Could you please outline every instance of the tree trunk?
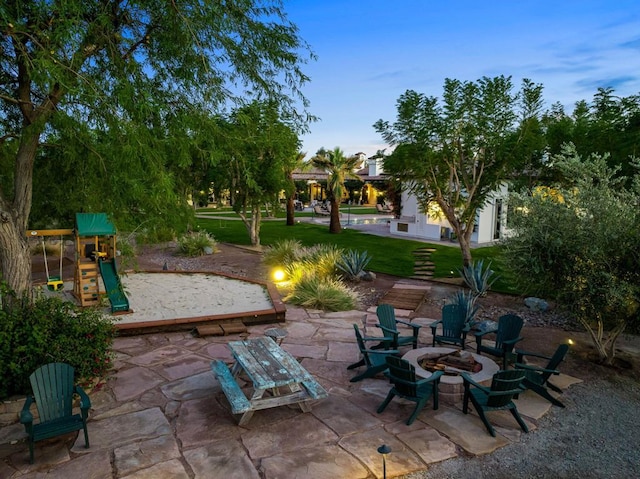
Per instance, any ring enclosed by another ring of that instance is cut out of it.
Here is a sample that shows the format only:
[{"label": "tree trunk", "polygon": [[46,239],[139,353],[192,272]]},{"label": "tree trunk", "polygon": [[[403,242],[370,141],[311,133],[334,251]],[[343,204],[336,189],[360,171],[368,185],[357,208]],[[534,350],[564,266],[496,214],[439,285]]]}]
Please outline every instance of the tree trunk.
[{"label": "tree trunk", "polygon": [[468,228],[461,231],[456,231],[457,236],[461,251],[463,263],[463,267],[469,266],[472,262],[472,258],[470,244],[470,237],[473,230]]},{"label": "tree trunk", "polygon": [[[33,167],[39,140],[39,132],[34,128],[27,128],[23,134],[16,156],[14,184],[15,191],[13,203],[9,204],[4,196],[0,196],[0,270],[3,279],[19,301],[26,297],[30,297],[31,283],[31,259],[26,234],[32,202],[33,178]],[[11,308],[14,303],[11,298],[3,298],[3,308]]]},{"label": "tree trunk", "polygon": [[252,246],[256,247],[260,247],[260,231],[261,209],[261,205],[257,205],[252,207],[252,216],[250,222],[250,238]]},{"label": "tree trunk", "polygon": [[18,228],[14,221],[5,221],[6,216],[3,211],[0,226],[0,270],[3,279],[12,292],[15,292],[15,298],[2,296],[2,307],[10,309],[20,301],[31,298],[31,256],[26,236],[26,231]]},{"label": "tree trunk", "polygon": [[470,242],[471,235],[473,231],[473,225],[462,224],[456,215],[454,208],[449,205],[445,199],[437,196],[436,201],[440,207],[456,235],[461,249],[463,263],[463,267],[469,266],[472,261]]},{"label": "tree trunk", "polygon": [[336,234],[341,233],[342,227],[340,221],[340,216],[339,205],[338,201],[332,198],[330,202],[331,206],[330,217],[330,223],[329,232]]},{"label": "tree trunk", "polygon": [[286,209],[286,226],[293,226],[295,223],[295,211],[294,204],[295,196],[295,192],[287,198]]}]

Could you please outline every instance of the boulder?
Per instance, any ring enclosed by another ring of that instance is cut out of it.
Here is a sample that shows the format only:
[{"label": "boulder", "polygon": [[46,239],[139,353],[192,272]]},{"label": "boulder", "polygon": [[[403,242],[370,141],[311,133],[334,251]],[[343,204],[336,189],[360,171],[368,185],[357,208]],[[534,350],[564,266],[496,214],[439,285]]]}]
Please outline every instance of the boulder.
[{"label": "boulder", "polygon": [[525,305],[532,311],[548,311],[549,307],[548,303],[544,300],[539,298],[531,297],[527,297],[524,301]]}]

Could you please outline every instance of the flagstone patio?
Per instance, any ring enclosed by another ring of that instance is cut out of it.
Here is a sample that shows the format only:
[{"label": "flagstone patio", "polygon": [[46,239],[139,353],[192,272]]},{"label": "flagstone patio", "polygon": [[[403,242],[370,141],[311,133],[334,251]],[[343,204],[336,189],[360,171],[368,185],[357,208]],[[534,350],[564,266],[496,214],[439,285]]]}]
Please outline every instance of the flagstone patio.
[{"label": "flagstone patio", "polygon": [[[329,397],[314,404],[311,413],[303,413],[296,407],[282,407],[257,411],[247,426],[239,427],[210,368],[212,359],[232,360],[225,344],[242,336],[211,337],[197,338],[186,331],[117,338],[114,345],[116,356],[114,372],[104,387],[91,392],[92,408],[89,424],[91,447],[85,450],[83,437],[75,434],[37,443],[34,466],[29,464],[24,432],[19,423],[0,428],[0,478],[78,477],[103,478],[331,478],[368,479],[382,477],[382,459],[376,449],[384,443],[393,450],[387,459],[387,478],[427,469],[429,464],[460,455],[482,455],[520,439],[522,432],[510,414],[494,413],[491,417],[498,433],[496,438],[490,436],[475,413],[464,415],[459,404],[443,404],[434,412],[430,403],[411,426],[404,424],[415,404],[395,398],[381,415],[375,411],[390,389],[383,376],[354,383],[348,381],[357,371],[347,371],[347,366],[359,359],[352,323],[361,324],[365,313],[369,325],[375,324],[375,313],[360,311],[326,313],[288,306],[286,323],[279,324],[289,332],[282,344],[329,391]],[[552,405],[528,391],[517,400],[518,408],[532,430]],[[247,336],[255,338],[274,325],[250,326]],[[561,375],[555,383],[564,388],[580,380]],[[430,329],[423,326],[420,338],[421,345],[431,345]],[[426,326],[433,320],[426,318],[415,318]],[[369,327],[368,334],[373,334],[377,328]]]}]

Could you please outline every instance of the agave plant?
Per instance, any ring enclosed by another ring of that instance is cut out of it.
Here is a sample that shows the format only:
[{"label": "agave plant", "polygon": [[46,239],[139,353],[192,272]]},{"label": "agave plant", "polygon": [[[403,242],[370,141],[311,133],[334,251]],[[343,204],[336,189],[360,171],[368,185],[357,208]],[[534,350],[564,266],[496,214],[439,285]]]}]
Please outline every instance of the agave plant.
[{"label": "agave plant", "polygon": [[476,304],[477,296],[472,291],[458,290],[451,296],[449,300],[451,304],[456,304],[465,315],[465,323],[470,324],[474,324],[474,318],[480,306]]},{"label": "agave plant", "polygon": [[362,252],[355,250],[349,250],[344,252],[336,264],[337,268],[344,273],[347,278],[352,281],[359,281],[362,274],[372,258],[368,255],[367,251]]},{"label": "agave plant", "polygon": [[476,297],[485,296],[488,291],[498,278],[490,267],[491,263],[490,262],[485,269],[484,266],[483,259],[476,262],[472,262],[469,266],[465,266],[463,270],[459,270],[460,275]]}]

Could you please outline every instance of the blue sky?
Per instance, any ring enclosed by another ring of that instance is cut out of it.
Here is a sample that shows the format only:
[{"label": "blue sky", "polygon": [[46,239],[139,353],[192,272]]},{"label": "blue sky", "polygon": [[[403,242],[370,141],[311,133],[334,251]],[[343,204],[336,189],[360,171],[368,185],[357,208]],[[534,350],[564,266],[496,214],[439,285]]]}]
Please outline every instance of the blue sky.
[{"label": "blue sky", "polygon": [[332,148],[339,146],[348,155],[361,151],[370,156],[386,146],[371,125],[379,119],[394,121],[396,112],[395,103],[399,96],[409,89],[440,98],[445,78],[474,81],[484,76],[511,75],[516,89],[524,77],[543,85],[546,105],[560,101],[570,114],[577,100],[591,101],[598,87],[613,87],[618,96],[640,95],[640,2],[636,0],[488,0],[483,2],[473,0],[287,0],[284,4],[289,17],[299,28],[302,36],[319,58],[303,69],[312,79],[303,89],[311,103],[310,111],[322,120],[311,125],[311,133],[303,136],[303,149],[309,158],[321,147]]}]

